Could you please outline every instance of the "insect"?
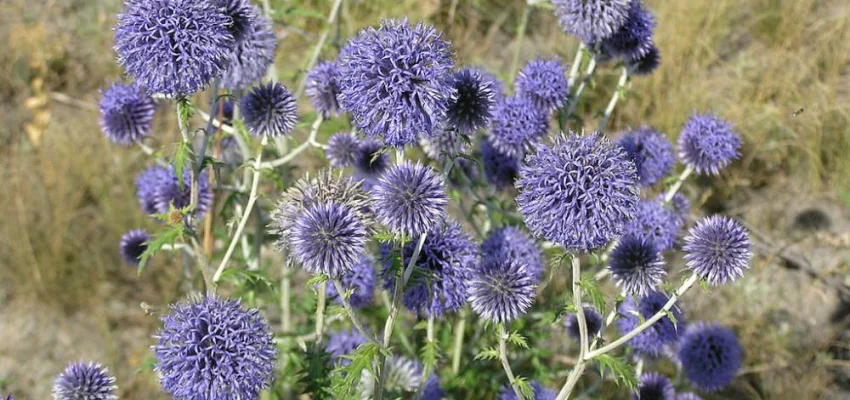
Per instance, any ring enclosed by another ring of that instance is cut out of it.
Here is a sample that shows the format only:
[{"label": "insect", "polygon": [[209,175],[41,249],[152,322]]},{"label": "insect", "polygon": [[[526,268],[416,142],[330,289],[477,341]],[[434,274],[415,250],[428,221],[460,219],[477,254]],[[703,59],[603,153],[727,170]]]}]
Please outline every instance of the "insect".
[{"label": "insect", "polygon": [[792,114],[793,117],[796,117],[803,113],[805,110],[805,108],[801,108],[803,107],[800,108],[794,112]]}]

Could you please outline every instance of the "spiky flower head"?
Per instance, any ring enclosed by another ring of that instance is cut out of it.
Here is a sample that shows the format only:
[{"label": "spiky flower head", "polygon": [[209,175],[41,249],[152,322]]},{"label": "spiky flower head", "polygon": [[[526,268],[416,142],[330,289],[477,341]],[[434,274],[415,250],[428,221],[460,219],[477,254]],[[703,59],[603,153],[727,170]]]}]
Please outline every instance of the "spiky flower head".
[{"label": "spiky flower head", "polygon": [[389,154],[379,141],[368,139],[363,139],[360,143],[354,165],[354,175],[358,180],[362,181],[364,189],[370,191],[377,182],[380,177],[385,173],[391,164]]},{"label": "spiky flower head", "polygon": [[634,164],[622,149],[600,134],[581,136],[574,133],[557,135],[552,146],[540,145],[536,152],[527,156],[525,165],[521,166],[516,186],[519,192],[516,202],[529,230],[537,236],[561,245],[568,251],[587,252],[601,247],[622,233],[628,221],[634,213],[638,200],[639,192]]},{"label": "spiky flower head", "polygon": [[516,158],[520,158],[546,135],[548,130],[548,121],[547,114],[536,107],[529,98],[516,96],[506,98],[497,103],[490,129],[487,133],[487,137],[493,147],[503,154]]},{"label": "spiky flower head", "polygon": [[607,54],[619,57],[625,60],[633,60],[638,59],[646,55],[654,45],[653,36],[653,32],[656,25],[653,15],[649,11],[645,9],[641,0],[631,0],[627,17],[624,24],[611,36],[602,41],[602,46]]},{"label": "spiky flower head", "polygon": [[[665,316],[648,328],[631,339],[628,343],[638,353],[658,358],[665,346],[676,342],[680,335],[680,329],[685,323],[677,301],[670,310],[669,314]],[[644,296],[639,298],[637,305],[632,295],[628,296],[618,309],[619,319],[617,323],[619,330],[624,334],[629,332],[642,323],[640,321],[648,319],[661,310],[669,299],[665,294],[653,291]],[[673,316],[676,322],[672,321],[669,315]]]},{"label": "spiky flower head", "polygon": [[[422,374],[423,368],[422,364],[417,361],[403,357],[393,356],[386,361],[386,373],[384,377],[384,393],[389,398],[407,398],[413,395],[422,380]],[[362,371],[358,389],[361,400],[369,400],[375,398],[375,383],[377,380],[372,374],[370,368],[366,368]]]},{"label": "spiky flower head", "polygon": [[328,343],[324,350],[331,355],[333,361],[341,365],[348,365],[351,361],[343,356],[352,354],[359,346],[367,341],[367,338],[354,328],[350,330],[342,330],[330,333]]},{"label": "spiky flower head", "polygon": [[457,128],[453,127],[441,127],[434,130],[429,137],[421,136],[419,142],[423,151],[427,156],[433,160],[443,162],[450,158],[454,158],[457,163],[457,154],[465,154],[468,150],[468,143],[470,139],[467,134],[459,132]]},{"label": "spiky flower head", "polygon": [[690,392],[685,392],[687,393],[680,393],[676,395],[675,400],[702,400],[702,398],[695,394]]},{"label": "spiky flower head", "polygon": [[556,16],[561,27],[565,32],[578,38],[584,42],[590,44],[596,43],[613,35],[625,23],[628,16],[630,0],[553,0]]},{"label": "spiky flower head", "polygon": [[616,246],[610,254],[608,267],[617,286],[629,295],[643,296],[654,289],[657,285],[661,283],[666,275],[665,262],[654,241],[645,237],[630,235],[622,235]]},{"label": "spiky flower head", "polygon": [[481,160],[486,180],[498,189],[502,189],[513,185],[518,173],[520,161],[520,157],[512,157],[504,154],[499,151],[491,144],[490,139],[485,137],[481,141]]},{"label": "spiky flower head", "polygon": [[673,210],[682,220],[686,219],[690,212],[690,202],[685,195],[680,193],[676,193],[671,200],[671,205]]},{"label": "spiky flower head", "polygon": [[516,91],[518,95],[530,99],[540,111],[546,114],[563,106],[568,96],[569,89],[563,66],[558,59],[547,60],[543,59],[538,59],[530,62],[520,71],[516,79]]},{"label": "spiky flower head", "polygon": [[445,391],[441,388],[439,376],[432,372],[429,376],[424,387],[421,399],[424,400],[442,400],[445,396]]},{"label": "spiky flower head", "polygon": [[697,389],[711,392],[723,389],[733,381],[741,365],[743,357],[743,351],[735,334],[732,330],[717,324],[710,324],[700,322],[689,327],[679,342],[678,357],[686,376]]},{"label": "spiky flower head", "polygon": [[109,140],[117,144],[128,145],[140,141],[150,134],[151,125],[155,111],[154,101],[140,87],[133,85],[122,85],[118,84],[102,91],[102,98],[99,105],[100,113],[99,123],[102,130]]},{"label": "spiky flower head", "polygon": [[632,393],[632,400],[675,400],[675,389],[671,381],[667,378],[655,372],[650,372],[640,376],[639,381],[639,385],[637,393]]},{"label": "spiky flower head", "polygon": [[329,201],[307,207],[295,221],[290,234],[290,246],[292,258],[299,262],[304,269],[314,274],[325,274],[333,278],[340,278],[352,270],[365,250],[365,246],[369,236],[369,229],[358,216],[358,211],[347,205]]},{"label": "spiky flower head", "polygon": [[525,313],[534,300],[536,285],[536,279],[532,272],[520,260],[495,258],[488,254],[483,257],[481,265],[473,275],[469,285],[469,302],[473,310],[482,317],[494,322],[505,323],[513,320]]},{"label": "spiky flower head", "polygon": [[456,92],[456,96],[450,100],[446,112],[446,120],[449,126],[467,134],[473,133],[479,129],[488,125],[494,113],[496,102],[501,99],[501,88],[498,79],[478,68],[463,68],[452,75],[451,84]]},{"label": "spiky flower head", "polygon": [[108,368],[104,367],[99,364],[92,362],[86,363],[81,361],[70,363],[66,368],[55,380],[52,392],[54,400],[117,400],[118,398],[115,394],[117,387],[115,384],[116,379],[110,375]]},{"label": "spiky flower head", "polygon": [[219,5],[224,7],[225,13],[233,19],[231,30],[235,38],[235,44],[228,67],[222,78],[222,86],[232,90],[244,89],[249,87],[263,78],[274,60],[277,43],[277,38],[272,26],[271,20],[262,15],[262,10],[247,0],[215,0]]},{"label": "spiky flower head", "polygon": [[256,309],[244,309],[238,301],[209,296],[192,298],[169,306],[169,312],[159,317],[163,325],[156,336],[157,343],[153,348],[156,359],[155,371],[159,373],[161,387],[176,400],[206,400],[257,399],[260,391],[267,387],[272,378],[278,353],[270,330],[260,311]]},{"label": "spiky flower head", "polygon": [[378,29],[370,27],[363,30],[344,47],[339,56],[341,94],[338,98],[344,110],[351,112],[359,129],[369,136],[381,138],[387,147],[400,147],[415,143],[420,134],[429,135],[444,118],[449,102],[455,95],[450,79],[454,65],[448,44],[433,27],[420,22],[413,26],[409,25],[406,20],[384,20]]},{"label": "spiky flower head", "polygon": [[647,51],[645,55],[633,60],[631,60],[627,63],[627,67],[632,75],[636,75],[640,76],[645,75],[650,75],[659,67],[661,60],[660,50],[653,44]]},{"label": "spiky flower head", "polygon": [[191,95],[199,91],[213,79],[221,76],[229,65],[235,39],[230,30],[233,20],[212,2],[204,0],[138,0],[128,2],[124,13],[118,15],[118,21],[115,30],[115,49],[118,54],[118,63],[135,79],[135,83],[144,88],[150,93],[161,93],[174,97]]},{"label": "spiky flower head", "polygon": [[[343,288],[351,291],[348,301],[352,307],[361,308],[369,305],[372,301],[374,292],[376,276],[375,269],[375,259],[368,253],[363,253],[348,272],[343,273],[341,280]],[[335,285],[331,283],[326,285],[326,293],[329,299],[341,304],[341,299]]]},{"label": "spiky flower head", "polygon": [[340,114],[340,107],[338,97],[340,93],[339,78],[340,80],[339,67],[337,63],[324,61],[315,66],[307,75],[306,80],[305,93],[308,97],[316,110],[326,119]]},{"label": "spiky flower head", "polygon": [[336,167],[346,167],[354,165],[358,157],[360,145],[360,141],[353,135],[346,132],[339,132],[332,135],[327,142],[326,156],[331,166]]},{"label": "spiky flower head", "polygon": [[[157,213],[161,214],[169,211],[173,207],[178,210],[183,209],[191,205],[191,179],[193,171],[189,166],[183,168],[182,182],[180,181],[173,166],[169,166],[161,177],[162,179],[158,181],[152,192],[154,207]],[[201,172],[198,178],[198,200],[192,213],[195,218],[201,219],[211,207],[214,194],[213,193],[209,183],[208,173],[206,170]]]},{"label": "spiky flower head", "polygon": [[[544,386],[538,381],[533,381],[529,384],[532,390],[534,400],[555,400],[557,393],[554,391]],[[503,386],[499,395],[499,400],[523,400],[517,398],[513,390],[510,386]]]},{"label": "spiky flower head", "polygon": [[286,87],[276,82],[271,82],[267,84],[256,87],[249,93],[242,97],[240,104],[246,126],[252,135],[257,136],[279,137],[288,134],[295,126],[298,121],[297,106],[294,96]]},{"label": "spiky flower head", "polygon": [[738,222],[726,216],[714,215],[701,220],[691,229],[685,239],[683,250],[686,253],[684,257],[687,261],[686,266],[703,280],[713,285],[719,285],[731,282],[743,275],[743,271],[749,268],[749,262],[752,256],[750,249],[751,243],[747,230]]},{"label": "spiky flower head", "polygon": [[150,235],[146,231],[139,229],[127,231],[121,238],[119,246],[119,252],[127,263],[133,266],[138,266],[142,255],[147,250],[147,243],[150,239]]},{"label": "spiky flower head", "polygon": [[644,238],[653,242],[659,252],[663,252],[672,249],[678,236],[684,220],[673,210],[664,206],[663,202],[656,200],[642,200],[638,203],[637,208],[632,220],[627,225],[623,235],[630,235],[635,237]]},{"label": "spiky flower head", "polygon": [[142,209],[147,214],[153,214],[160,213],[157,206],[156,195],[157,188],[169,179],[169,170],[165,167],[155,165],[149,167],[137,175],[136,182],[137,198]]},{"label": "spiky flower head", "polygon": [[524,264],[534,279],[535,282],[539,282],[544,272],[544,267],[543,254],[532,239],[522,230],[514,226],[506,226],[504,227],[490,231],[481,245],[481,254],[504,260],[513,260],[520,264]]},{"label": "spiky flower head", "polygon": [[623,147],[630,158],[635,164],[640,184],[645,187],[651,186],[669,174],[675,163],[675,156],[672,145],[665,135],[649,127],[643,127],[637,130],[627,131],[617,139],[617,144]]},{"label": "spiky flower head", "polygon": [[737,132],[735,132],[732,124],[711,114],[696,114],[690,118],[684,126],[678,140],[678,146],[679,156],[685,164],[692,168],[699,174],[714,175],[740,157],[741,140]]},{"label": "spiky flower head", "polygon": [[[587,330],[588,337],[592,337],[598,333],[602,327],[603,319],[602,315],[593,307],[585,305],[583,309]],[[577,314],[573,313],[567,316],[564,320],[565,328],[569,336],[577,340],[580,339],[580,331]]]},{"label": "spiky flower head", "polygon": [[432,168],[419,162],[415,163],[407,162],[394,166],[381,176],[372,190],[373,203],[378,222],[389,228],[391,232],[403,234],[409,237],[413,238],[432,229],[445,218],[448,200],[445,185],[440,175]]}]

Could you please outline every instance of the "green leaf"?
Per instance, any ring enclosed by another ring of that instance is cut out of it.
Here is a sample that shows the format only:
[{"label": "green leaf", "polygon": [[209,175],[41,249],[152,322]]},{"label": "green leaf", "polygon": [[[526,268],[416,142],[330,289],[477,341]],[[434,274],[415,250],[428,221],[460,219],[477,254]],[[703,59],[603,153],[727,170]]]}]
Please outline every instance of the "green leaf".
[{"label": "green leaf", "polygon": [[184,168],[188,165],[193,153],[189,143],[180,141],[176,146],[177,146],[172,157],[172,162],[180,189],[182,190],[184,183],[182,178]]},{"label": "green leaf", "polygon": [[675,329],[676,328],[677,328],[678,321],[674,314],[671,310],[665,310],[665,314],[668,319],[673,323]]},{"label": "green leaf", "polygon": [[303,384],[305,389],[305,393],[312,393],[311,399],[329,400],[334,398],[332,393],[327,389],[331,387],[331,376],[332,364],[330,354],[326,353],[323,346],[317,346],[312,342],[308,347],[304,355],[305,363],[302,367],[301,373],[299,377],[299,382]]},{"label": "green leaf", "polygon": [[634,367],[625,362],[624,359],[605,354],[594,357],[600,368],[600,374],[603,378],[606,371],[610,371],[615,377],[615,383],[619,386],[621,383],[631,390],[636,390],[639,384]]},{"label": "green leaf", "polygon": [[475,361],[482,360],[495,360],[499,359],[499,351],[495,348],[487,348],[478,353],[474,358]]},{"label": "green leaf", "polygon": [[333,384],[334,393],[344,397],[357,388],[361,373],[365,369],[372,371],[372,360],[377,358],[381,351],[380,347],[375,343],[371,341],[367,341],[359,346],[354,352],[341,357],[350,360],[349,365],[340,366],[333,371]]},{"label": "green leaf", "polygon": [[277,285],[263,271],[234,268],[229,268],[222,271],[221,279],[228,280],[236,284],[249,284],[255,286],[261,284],[272,290],[276,289]]},{"label": "green leaf", "polygon": [[528,343],[526,338],[517,332],[513,332],[508,335],[507,341],[514,345],[524,349],[529,349]]},{"label": "green leaf", "polygon": [[594,274],[589,273],[581,277],[580,284],[584,292],[590,297],[591,301],[600,313],[604,315],[606,312],[606,302],[605,297],[593,275]]},{"label": "green leaf", "polygon": [[306,286],[311,288],[314,287],[319,284],[329,281],[329,277],[327,275],[323,274],[319,274],[312,277],[312,278],[307,281]]},{"label": "green leaf", "polygon": [[165,244],[173,245],[178,238],[182,238],[184,231],[184,225],[182,224],[168,225],[165,230],[155,233],[145,244],[146,247],[140,258],[137,273],[140,275],[147,264],[148,260],[159,252]]},{"label": "green leaf", "polygon": [[426,341],[422,348],[420,353],[420,357],[424,365],[426,370],[430,370],[435,367],[440,357],[440,350],[436,342],[430,342]]},{"label": "green leaf", "polygon": [[516,376],[513,383],[518,387],[525,400],[526,399],[534,399],[534,392],[531,386],[526,378],[521,376]]}]

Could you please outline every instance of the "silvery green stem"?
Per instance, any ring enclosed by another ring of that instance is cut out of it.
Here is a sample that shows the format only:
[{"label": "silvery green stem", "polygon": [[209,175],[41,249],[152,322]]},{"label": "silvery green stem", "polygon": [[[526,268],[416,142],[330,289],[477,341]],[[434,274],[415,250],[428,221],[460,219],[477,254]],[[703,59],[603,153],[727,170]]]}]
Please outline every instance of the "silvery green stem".
[{"label": "silvery green stem", "polygon": [[278,159],[259,164],[258,168],[265,169],[275,168],[283,165],[293,160],[301,153],[311,146],[316,147],[320,145],[315,141],[319,128],[323,122],[323,118],[321,114],[319,114],[311,127],[311,131],[307,139],[302,144],[295,148],[285,156]]},{"label": "silvery green stem", "polygon": [[[432,368],[426,368],[423,373],[414,398],[418,400],[422,398],[427,381],[430,376]],[[426,331],[426,339],[428,344],[432,346],[435,341],[434,334],[434,316],[433,314],[428,317]]]},{"label": "silvery green stem", "polygon": [[511,368],[507,355],[507,350],[506,341],[508,337],[503,323],[498,323],[498,343],[499,357],[503,368],[509,380],[511,387],[518,399],[525,399],[525,398],[516,382],[515,376]]},{"label": "silvery green stem", "polygon": [[569,99],[569,107],[564,117],[568,120],[573,114],[579,102],[581,96],[586,86],[591,80],[596,69],[597,63],[596,55],[593,55],[589,62],[585,73],[574,94]]},{"label": "silvery green stem", "polygon": [[511,77],[512,81],[515,81],[518,73],[520,56],[523,38],[524,38],[530,14],[531,6],[525,3],[519,24],[517,29],[517,33],[515,41],[515,48],[511,66]]},{"label": "silvery green stem", "polygon": [[395,154],[396,164],[399,165],[403,163],[405,158],[404,157],[404,147],[396,149]]},{"label": "silvery green stem", "polygon": [[454,329],[454,341],[452,357],[452,372],[455,376],[459,373],[461,357],[463,348],[465,327],[466,323],[466,313],[464,309],[461,313]]},{"label": "silvery green stem", "polygon": [[208,295],[214,295],[216,290],[216,285],[210,274],[210,267],[205,257],[203,249],[193,235],[190,239],[198,263],[198,267],[202,275],[205,285],[206,291]]},{"label": "silvery green stem", "polygon": [[288,334],[291,330],[291,311],[290,300],[291,282],[288,257],[286,262],[282,263],[281,280],[281,297],[280,304],[282,313],[281,320],[281,331]]},{"label": "silvery green stem", "polygon": [[569,72],[568,79],[568,90],[572,89],[578,77],[583,58],[584,53],[586,46],[582,41],[578,47],[578,48]]},{"label": "silvery green stem", "polygon": [[680,175],[675,183],[670,188],[666,193],[664,197],[664,203],[669,203],[680,189],[687,178],[692,174],[694,170],[692,166],[687,166],[683,172]]},{"label": "silvery green stem", "polygon": [[350,320],[356,329],[365,337],[370,341],[374,343],[378,342],[370,335],[354,312],[349,300],[345,295],[346,291],[342,283],[339,279],[333,279],[333,282],[337,291],[339,298]]},{"label": "silvery green stem", "polygon": [[614,93],[611,98],[605,111],[602,120],[599,125],[598,132],[604,132],[611,116],[623,92],[626,88],[630,76],[628,68],[624,67],[616,88]]},{"label": "silvery green stem", "polygon": [[636,364],[635,371],[636,376],[640,377],[642,373],[644,365],[644,361],[643,358],[639,358]]},{"label": "silvery green stem", "polygon": [[[214,118],[209,118],[203,133],[204,137],[201,144],[200,150],[197,155],[194,171],[197,176],[200,173],[203,162],[210,139],[212,135],[213,121]],[[210,115],[213,116],[217,115],[218,105],[218,95],[220,80],[221,79],[217,78],[212,81],[212,98],[210,102]]]},{"label": "silvery green stem", "polygon": [[317,288],[317,303],[314,335],[315,333],[315,344],[321,344],[323,338],[324,322],[324,315],[326,299],[326,287],[327,281],[322,281]]},{"label": "silvery green stem", "polygon": [[326,40],[328,37],[331,29],[337,17],[338,11],[343,0],[335,0],[327,19],[327,24],[322,33],[307,64],[304,68],[305,73],[301,80],[300,80],[298,88],[295,95],[296,99],[302,95],[306,86],[307,77],[306,76],[306,72],[310,71],[316,63]]},{"label": "silvery green stem", "polygon": [[576,312],[577,320],[579,328],[580,340],[580,349],[577,361],[569,375],[567,381],[558,394],[556,400],[567,400],[585,369],[585,355],[588,351],[588,339],[587,324],[583,309],[584,309],[581,299],[580,270],[580,261],[577,255],[572,254],[572,280],[573,302]]}]

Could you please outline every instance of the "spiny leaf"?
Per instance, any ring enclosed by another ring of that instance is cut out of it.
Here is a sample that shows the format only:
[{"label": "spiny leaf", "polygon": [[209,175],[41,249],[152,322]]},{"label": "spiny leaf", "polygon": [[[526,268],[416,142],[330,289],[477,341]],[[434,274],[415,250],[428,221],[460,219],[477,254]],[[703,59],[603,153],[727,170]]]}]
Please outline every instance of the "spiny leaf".
[{"label": "spiny leaf", "polygon": [[526,399],[534,399],[534,393],[533,389],[526,378],[521,376],[516,376],[513,383],[518,387],[525,400]]},{"label": "spiny leaf", "polygon": [[430,342],[426,341],[422,348],[420,353],[420,357],[424,366],[427,371],[435,367],[440,357],[440,350],[436,342]]},{"label": "spiny leaf", "polygon": [[318,274],[309,279],[306,284],[307,287],[314,287],[319,284],[329,281],[329,277],[327,275],[323,274]]},{"label": "spiny leaf", "polygon": [[606,302],[605,297],[598,285],[593,275],[594,274],[586,274],[581,278],[580,285],[586,294],[590,297],[591,301],[601,314],[606,314]]},{"label": "spiny leaf", "polygon": [[333,399],[333,394],[328,391],[331,386],[331,371],[333,363],[329,354],[325,352],[324,348],[311,343],[304,354],[305,362],[303,366],[299,381],[305,386],[305,392],[312,394],[311,398],[324,400],[325,399]]},{"label": "spiny leaf", "polygon": [[354,352],[349,355],[341,356],[344,358],[350,360],[350,364],[343,366],[341,365],[334,370],[333,386],[335,393],[346,394],[357,388],[361,373],[365,369],[371,370],[372,362],[381,352],[380,346],[373,342],[369,341],[360,345]]},{"label": "spiny leaf", "polygon": [[189,142],[177,142],[176,148],[172,157],[172,162],[179,187],[183,191],[183,171],[190,161],[193,153]]},{"label": "spiny leaf", "polygon": [[184,232],[184,225],[180,224],[168,225],[165,230],[155,233],[146,243],[145,251],[142,253],[138,267],[137,272],[140,275],[147,264],[148,260],[159,252],[165,244],[173,245],[175,241],[183,236]]},{"label": "spiny leaf", "polygon": [[499,351],[495,348],[487,348],[478,353],[474,358],[475,361],[482,360],[494,360],[499,359]]},{"label": "spiny leaf", "polygon": [[510,333],[507,339],[508,342],[514,345],[524,349],[528,349],[528,343],[526,338],[517,332]]},{"label": "spiny leaf", "polygon": [[673,323],[675,329],[676,328],[677,328],[678,321],[674,314],[671,310],[665,310],[665,314],[668,319]]},{"label": "spiny leaf", "polygon": [[633,391],[637,389],[639,382],[634,368],[622,359],[606,354],[602,354],[594,358],[600,366],[600,375],[604,376],[606,370],[611,372],[615,378],[615,383],[619,386],[622,382],[628,388]]}]

